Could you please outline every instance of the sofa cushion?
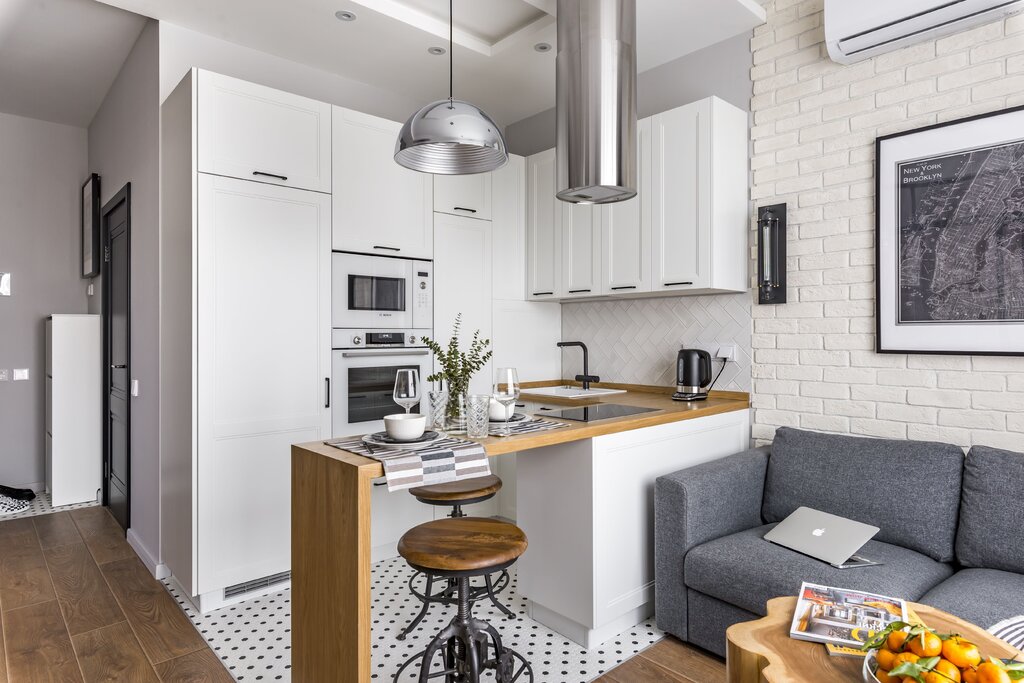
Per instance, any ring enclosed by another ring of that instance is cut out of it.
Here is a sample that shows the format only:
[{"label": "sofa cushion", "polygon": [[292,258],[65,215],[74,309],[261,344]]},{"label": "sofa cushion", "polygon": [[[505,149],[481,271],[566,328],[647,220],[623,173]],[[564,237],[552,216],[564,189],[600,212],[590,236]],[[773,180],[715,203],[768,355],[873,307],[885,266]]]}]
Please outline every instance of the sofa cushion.
[{"label": "sofa cushion", "polygon": [[956,540],[956,554],[958,562],[967,567],[998,569],[1024,574],[1024,556],[1019,543],[1024,525],[1024,504],[1020,501],[1024,490],[1024,454],[982,446],[973,446],[968,454],[965,464],[959,527]]},{"label": "sofa cushion", "polygon": [[947,562],[953,560],[964,456],[960,447],[940,443],[855,437],[781,428],[776,433],[768,465],[762,510],[765,522],[779,522],[802,505],[879,527],[878,540],[919,551],[938,561]]},{"label": "sofa cushion", "polygon": [[1024,614],[1024,575],[992,569],[964,569],[928,591],[918,602],[938,608],[987,629],[1005,619]]},{"label": "sofa cushion", "polygon": [[714,540],[691,549],[684,559],[684,578],[686,586],[751,612],[764,615],[767,600],[779,596],[796,595],[803,581],[839,587],[869,591],[915,601],[931,588],[952,575],[953,568],[916,551],[877,541],[869,541],[860,552],[867,558],[884,563],[878,566],[839,570],[828,564],[767,541],[762,536],[776,525],[769,524]]}]

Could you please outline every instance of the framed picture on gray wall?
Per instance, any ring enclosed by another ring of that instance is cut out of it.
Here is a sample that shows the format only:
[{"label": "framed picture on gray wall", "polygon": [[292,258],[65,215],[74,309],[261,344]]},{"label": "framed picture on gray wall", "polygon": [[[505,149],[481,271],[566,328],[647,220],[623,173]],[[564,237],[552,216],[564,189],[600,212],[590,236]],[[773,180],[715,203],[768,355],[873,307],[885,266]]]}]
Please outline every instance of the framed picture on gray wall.
[{"label": "framed picture on gray wall", "polygon": [[96,174],[90,174],[89,179],[82,185],[81,200],[81,236],[82,278],[92,278],[99,274],[102,260],[100,252],[100,177]]},{"label": "framed picture on gray wall", "polygon": [[919,353],[1024,355],[1024,108],[1015,108],[881,137],[876,140],[876,348],[879,353]]}]

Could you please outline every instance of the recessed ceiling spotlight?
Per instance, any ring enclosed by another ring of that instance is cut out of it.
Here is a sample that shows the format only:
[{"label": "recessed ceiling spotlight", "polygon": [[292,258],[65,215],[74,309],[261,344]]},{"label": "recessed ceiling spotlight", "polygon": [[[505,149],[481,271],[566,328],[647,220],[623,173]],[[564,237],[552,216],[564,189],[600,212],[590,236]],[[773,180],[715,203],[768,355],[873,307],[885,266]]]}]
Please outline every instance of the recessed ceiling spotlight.
[{"label": "recessed ceiling spotlight", "polygon": [[428,53],[432,55],[438,56],[446,54],[447,50],[445,48],[437,46],[427,48]]},{"label": "recessed ceiling spotlight", "polygon": [[534,45],[534,50],[542,53],[551,51],[552,47],[549,43],[541,42]]},{"label": "recessed ceiling spotlight", "polygon": [[335,13],[336,18],[342,21],[350,22],[356,20],[356,15],[350,11],[340,10]]}]

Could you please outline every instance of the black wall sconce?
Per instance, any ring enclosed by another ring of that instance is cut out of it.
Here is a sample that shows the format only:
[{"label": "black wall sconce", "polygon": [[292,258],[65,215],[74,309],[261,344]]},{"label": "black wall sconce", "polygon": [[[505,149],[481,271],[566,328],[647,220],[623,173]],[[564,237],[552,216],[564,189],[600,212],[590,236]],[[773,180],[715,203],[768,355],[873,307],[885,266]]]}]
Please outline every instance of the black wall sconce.
[{"label": "black wall sconce", "polygon": [[758,280],[758,304],[776,304],[787,303],[786,264],[786,203],[757,208]]}]

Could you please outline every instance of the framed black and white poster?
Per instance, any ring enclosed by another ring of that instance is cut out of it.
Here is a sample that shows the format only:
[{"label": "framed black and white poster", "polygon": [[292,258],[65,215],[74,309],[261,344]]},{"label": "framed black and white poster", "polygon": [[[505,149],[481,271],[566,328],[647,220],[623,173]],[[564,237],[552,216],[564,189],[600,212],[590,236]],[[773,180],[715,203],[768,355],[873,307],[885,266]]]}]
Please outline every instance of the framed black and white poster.
[{"label": "framed black and white poster", "polygon": [[101,265],[99,224],[100,224],[99,178],[98,174],[91,174],[89,178],[82,186],[81,205],[81,236],[82,258],[82,278],[91,278],[99,274]]},{"label": "framed black and white poster", "polygon": [[877,351],[884,353],[926,353],[1024,355],[1024,108],[1017,108],[877,138],[876,147],[876,295]]}]

